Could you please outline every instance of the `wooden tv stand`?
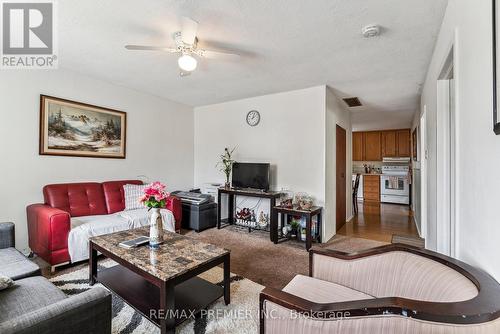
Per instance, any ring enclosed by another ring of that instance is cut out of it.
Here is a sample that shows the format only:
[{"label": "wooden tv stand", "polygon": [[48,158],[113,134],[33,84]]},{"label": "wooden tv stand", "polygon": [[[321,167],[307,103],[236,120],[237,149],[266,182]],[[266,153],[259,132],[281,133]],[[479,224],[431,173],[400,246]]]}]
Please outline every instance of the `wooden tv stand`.
[{"label": "wooden tv stand", "polygon": [[[283,193],[271,191],[263,191],[247,189],[239,189],[222,187],[218,189],[217,229],[220,229],[235,224],[234,210],[235,206],[235,196],[244,196],[268,199],[270,202],[270,220],[269,224],[270,240],[276,244],[278,241],[278,217],[277,213],[274,213],[272,209],[276,206],[276,201]],[[221,219],[221,200],[223,194],[228,195],[228,219]],[[253,229],[249,227],[249,232]]]}]

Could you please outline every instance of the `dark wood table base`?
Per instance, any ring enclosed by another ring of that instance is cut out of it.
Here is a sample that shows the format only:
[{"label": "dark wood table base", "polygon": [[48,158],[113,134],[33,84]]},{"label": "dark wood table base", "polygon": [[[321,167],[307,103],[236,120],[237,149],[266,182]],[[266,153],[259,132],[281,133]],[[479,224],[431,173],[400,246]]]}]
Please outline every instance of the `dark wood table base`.
[{"label": "dark wood table base", "polygon": [[[99,282],[123,298],[129,304],[145,317],[156,323],[160,327],[160,318],[165,318],[164,310],[160,307],[160,289],[140,276],[119,265],[99,272]],[[195,277],[174,287],[175,309],[174,314],[175,320],[175,324],[178,325],[192,316],[198,314],[202,309],[206,309],[211,303],[223,296],[223,288],[197,277]]]},{"label": "dark wood table base", "polygon": [[[306,241],[305,239],[306,250],[309,250],[312,246],[313,240],[321,244],[322,212],[322,207],[316,206],[308,210],[303,210],[283,207],[277,206],[272,207],[273,216],[280,217],[279,222],[281,222],[280,225],[277,221],[274,227],[274,231],[271,232],[275,234],[275,243],[291,240],[289,237],[279,237],[281,233],[281,228],[288,223],[289,216],[298,216],[305,217],[306,221]],[[317,229],[313,237],[312,232],[313,217],[317,215]]]},{"label": "dark wood table base", "polygon": [[[236,220],[234,216],[235,206],[235,200],[236,196],[240,196],[260,198],[269,200],[270,208],[273,208],[276,204],[276,200],[279,199],[282,194],[279,192],[274,192],[270,191],[266,192],[262,191],[228,188],[218,188],[218,201],[217,224],[217,228],[220,229],[235,224]],[[277,216],[275,216],[271,209],[270,214],[270,240],[275,243],[277,242],[277,233],[273,233],[274,229],[273,228],[277,223]],[[228,196],[227,219],[223,219],[221,211],[222,195],[224,194]],[[252,230],[261,230],[263,229],[248,227],[248,231],[252,233]]]},{"label": "dark wood table base", "polygon": [[[142,315],[160,327],[162,333],[175,333],[175,327],[186,320],[191,319],[222,296],[227,306],[230,302],[230,258],[229,254],[206,264],[201,267],[166,282],[156,281],[136,268],[114,256],[90,241],[90,263],[89,284],[101,283],[120,297]],[[216,285],[196,276],[214,267],[223,263],[224,269],[223,287]],[[97,251],[119,263],[120,264],[97,272]]]}]

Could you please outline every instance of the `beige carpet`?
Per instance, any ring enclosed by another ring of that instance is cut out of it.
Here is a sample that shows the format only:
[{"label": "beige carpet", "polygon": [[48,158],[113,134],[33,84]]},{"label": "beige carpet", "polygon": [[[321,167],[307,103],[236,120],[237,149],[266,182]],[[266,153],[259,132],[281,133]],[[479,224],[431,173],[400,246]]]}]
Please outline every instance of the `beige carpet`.
[{"label": "beige carpet", "polygon": [[[190,231],[185,234],[190,237],[231,250],[231,272],[251,280],[262,285],[281,289],[297,274],[308,275],[309,265],[309,256],[304,243],[288,241],[275,245],[269,239],[269,234],[257,231],[250,233],[244,229],[240,229],[232,227],[228,227],[220,230],[214,228],[198,233]],[[348,253],[357,252],[386,244],[382,242],[342,236],[335,236],[332,240],[320,246]]]}]

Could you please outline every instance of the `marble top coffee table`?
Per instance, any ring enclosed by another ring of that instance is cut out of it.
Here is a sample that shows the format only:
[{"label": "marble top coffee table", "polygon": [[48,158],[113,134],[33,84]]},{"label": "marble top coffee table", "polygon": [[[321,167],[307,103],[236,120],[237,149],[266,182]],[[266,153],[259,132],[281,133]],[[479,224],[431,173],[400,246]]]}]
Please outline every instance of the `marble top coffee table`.
[{"label": "marble top coffee table", "polygon": [[[143,236],[148,236],[150,228],[144,227],[90,238],[89,246],[90,256],[89,263],[90,267],[89,280],[90,285],[99,282],[118,295],[139,312],[161,328],[161,333],[175,333],[175,326],[207,307],[223,295],[226,305],[230,303],[230,251],[177,234],[169,232],[165,232],[163,244],[156,250],[151,250],[148,246],[126,249],[117,245],[121,242]],[[220,264],[224,264],[223,287],[211,283],[196,276]],[[98,252],[120,264],[110,268],[97,271],[97,258]]]}]

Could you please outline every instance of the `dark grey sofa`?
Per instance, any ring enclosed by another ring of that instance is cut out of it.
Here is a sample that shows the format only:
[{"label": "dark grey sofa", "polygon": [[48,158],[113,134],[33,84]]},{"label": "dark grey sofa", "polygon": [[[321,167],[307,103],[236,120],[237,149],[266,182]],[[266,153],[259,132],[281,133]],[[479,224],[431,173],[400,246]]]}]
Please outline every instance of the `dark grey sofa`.
[{"label": "dark grey sofa", "polygon": [[14,223],[0,223],[0,274],[7,276],[14,280],[16,280],[28,277],[40,275],[40,269],[38,265],[29,260],[20,252],[15,247],[15,242]]},{"label": "dark grey sofa", "polygon": [[48,334],[80,333],[107,334],[111,332],[111,295],[106,289],[95,287],[85,292],[69,297],[44,277],[38,276],[40,272],[39,267],[28,259],[14,248],[14,223],[0,223],[0,273],[15,279],[15,285],[0,292],[0,333],[5,334],[15,333]]}]

